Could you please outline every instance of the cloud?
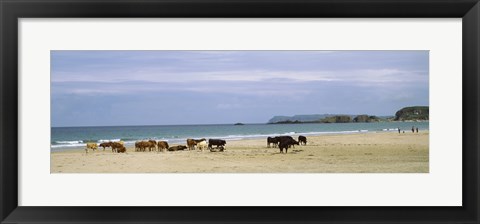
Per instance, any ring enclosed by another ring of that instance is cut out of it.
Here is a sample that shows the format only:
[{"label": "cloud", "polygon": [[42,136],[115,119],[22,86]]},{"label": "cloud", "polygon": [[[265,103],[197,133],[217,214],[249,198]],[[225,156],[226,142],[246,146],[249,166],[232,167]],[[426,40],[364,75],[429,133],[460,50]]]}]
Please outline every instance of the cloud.
[{"label": "cloud", "polygon": [[[112,110],[112,113],[121,113],[120,117],[130,114],[139,114],[133,123],[145,123],[150,119],[178,117],[183,123],[188,122],[189,117],[202,116],[215,120],[222,116],[227,120],[233,117],[252,116],[252,120],[265,120],[270,116],[280,113],[310,113],[359,111],[363,113],[379,111],[383,113],[394,111],[404,105],[413,105],[428,104],[429,75],[428,66],[428,53],[383,52],[331,51],[131,51],[109,52],[99,51],[63,52],[52,54],[51,80],[52,104],[60,108],[68,102],[74,101],[96,105],[122,105],[122,110]],[[65,119],[69,119],[76,110],[77,103],[68,108],[60,109]],[[138,110],[138,105],[163,105],[153,110]],[[88,113],[92,117],[102,112],[95,106]],[[172,107],[181,107],[182,116],[178,110],[168,110]],[[111,124],[124,122],[112,118]],[[199,105],[207,105],[203,111]],[[170,122],[177,123],[173,118]]]},{"label": "cloud", "polygon": [[52,83],[69,82],[87,82],[108,83],[133,82],[170,83],[190,83],[194,86],[196,82],[208,81],[212,83],[217,82],[268,82],[274,80],[279,81],[296,82],[328,81],[361,83],[386,83],[409,82],[428,82],[428,76],[421,75],[429,72],[425,71],[406,71],[398,69],[363,69],[359,70],[331,71],[297,71],[253,70],[231,71],[199,72],[174,72],[158,70],[157,71],[149,70],[143,70],[131,72],[112,71],[108,74],[102,73],[98,73],[82,74],[73,72],[69,73],[60,73],[52,77]]},{"label": "cloud", "polygon": [[243,108],[242,105],[238,104],[217,104],[216,107],[218,109],[232,109]]}]

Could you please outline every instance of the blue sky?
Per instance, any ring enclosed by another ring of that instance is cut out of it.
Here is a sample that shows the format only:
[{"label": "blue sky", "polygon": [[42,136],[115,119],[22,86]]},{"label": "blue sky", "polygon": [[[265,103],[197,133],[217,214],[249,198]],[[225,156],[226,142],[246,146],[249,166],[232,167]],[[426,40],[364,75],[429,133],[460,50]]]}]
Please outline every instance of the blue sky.
[{"label": "blue sky", "polygon": [[216,124],[241,122],[246,123],[264,123],[276,115],[317,114],[351,114],[392,115],[402,107],[417,105],[429,105],[429,82],[428,51],[51,51],[51,80],[52,126],[164,125],[177,124]]}]

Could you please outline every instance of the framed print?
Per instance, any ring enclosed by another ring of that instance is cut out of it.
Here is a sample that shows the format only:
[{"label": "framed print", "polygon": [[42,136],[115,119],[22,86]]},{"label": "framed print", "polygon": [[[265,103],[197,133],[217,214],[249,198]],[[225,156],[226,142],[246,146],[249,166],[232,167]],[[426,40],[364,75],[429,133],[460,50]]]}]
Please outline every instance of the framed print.
[{"label": "framed print", "polygon": [[51,1],[2,1],[1,149],[1,223],[52,222],[122,222],[143,223],[228,222],[255,223],[269,222],[290,223],[306,222],[345,223],[385,222],[396,223],[429,222],[478,223],[478,101],[479,1],[335,1],[273,1],[269,2],[201,1]]}]

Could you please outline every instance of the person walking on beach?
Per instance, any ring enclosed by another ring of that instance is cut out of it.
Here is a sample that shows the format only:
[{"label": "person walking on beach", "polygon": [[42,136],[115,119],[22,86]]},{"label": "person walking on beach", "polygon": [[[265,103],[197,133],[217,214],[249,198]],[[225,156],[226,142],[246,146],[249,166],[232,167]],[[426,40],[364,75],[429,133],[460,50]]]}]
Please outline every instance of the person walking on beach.
[{"label": "person walking on beach", "polygon": [[416,127],[416,133],[418,133],[418,127]]},{"label": "person walking on beach", "polygon": [[412,133],[415,133],[415,130],[413,125],[411,131],[412,129]]},{"label": "person walking on beach", "polygon": [[398,131],[399,134],[401,130],[399,130],[401,129],[397,127]]}]

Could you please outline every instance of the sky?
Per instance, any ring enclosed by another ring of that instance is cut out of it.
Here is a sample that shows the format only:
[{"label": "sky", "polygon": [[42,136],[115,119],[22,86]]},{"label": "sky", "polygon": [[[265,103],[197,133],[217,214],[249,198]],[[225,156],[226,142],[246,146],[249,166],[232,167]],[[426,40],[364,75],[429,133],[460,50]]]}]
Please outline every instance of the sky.
[{"label": "sky", "polygon": [[393,116],[397,110],[407,106],[429,106],[429,51],[423,51],[65,51],[61,51],[51,51],[51,118],[53,127],[72,126],[164,125],[191,124],[265,123],[275,115],[291,116],[305,114],[365,114],[381,116]]}]

